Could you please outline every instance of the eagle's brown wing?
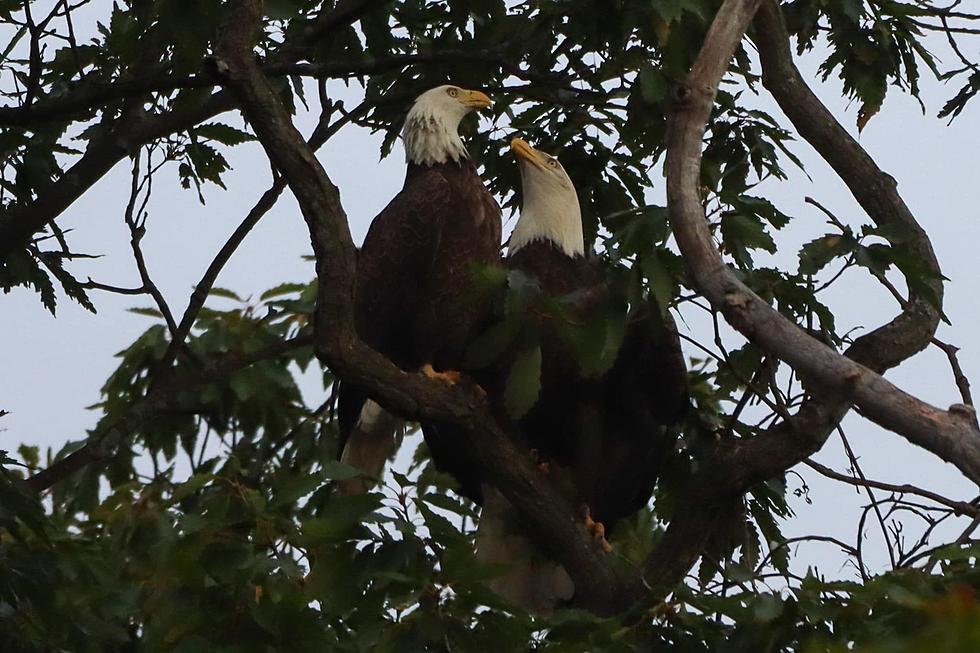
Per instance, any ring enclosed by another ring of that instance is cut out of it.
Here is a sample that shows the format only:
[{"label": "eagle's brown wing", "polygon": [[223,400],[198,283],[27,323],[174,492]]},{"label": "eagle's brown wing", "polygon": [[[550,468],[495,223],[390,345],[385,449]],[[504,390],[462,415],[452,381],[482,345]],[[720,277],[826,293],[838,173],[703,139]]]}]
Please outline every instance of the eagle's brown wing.
[{"label": "eagle's brown wing", "polygon": [[[368,344],[403,369],[415,372],[422,364],[435,362],[438,367],[457,367],[473,326],[482,319],[483,309],[462,301],[469,291],[471,263],[489,263],[499,258],[501,224],[499,207],[486,190],[470,161],[430,166],[410,166],[404,188],[372,222],[359,255],[355,319],[359,335]],[[338,408],[342,451],[359,418],[367,395],[361,388],[342,383]]]},{"label": "eagle's brown wing", "polygon": [[434,169],[427,169],[409,179],[404,188],[372,222],[358,257],[358,271],[355,317],[358,333],[367,344],[406,369],[417,367],[424,361],[419,361],[411,342],[414,318],[426,300],[425,296],[439,252],[443,229],[447,219],[461,210],[459,195],[448,180]]}]

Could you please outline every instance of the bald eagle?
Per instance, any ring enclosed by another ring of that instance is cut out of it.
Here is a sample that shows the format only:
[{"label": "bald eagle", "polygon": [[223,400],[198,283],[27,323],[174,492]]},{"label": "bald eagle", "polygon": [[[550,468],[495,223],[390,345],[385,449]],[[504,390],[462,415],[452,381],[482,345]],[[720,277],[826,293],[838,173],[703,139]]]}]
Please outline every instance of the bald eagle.
[{"label": "bald eagle", "polygon": [[[499,262],[501,239],[501,216],[499,206],[484,186],[457,131],[460,121],[470,112],[491,106],[491,99],[482,92],[446,84],[426,91],[416,99],[405,120],[402,134],[408,166],[403,188],[372,222],[358,257],[355,308],[357,334],[368,344],[406,371],[420,371],[451,381],[455,377],[439,372],[456,370],[472,331],[483,317],[481,306],[469,300],[472,268]],[[341,460],[376,478],[393,452],[402,420],[386,412],[359,387],[342,383],[338,401]],[[340,492],[359,492],[368,489],[369,481],[355,480],[342,485]]]},{"label": "bald eagle", "polygon": [[[558,333],[559,325],[540,324],[541,374],[538,401],[514,424],[517,435],[537,453],[536,457],[582,511],[584,520],[595,535],[600,546],[608,547],[603,534],[619,520],[638,511],[649,501],[662,465],[677,439],[670,427],[682,416],[688,403],[685,365],[674,324],[658,306],[641,306],[628,312],[624,337],[609,369],[600,374],[583,373],[575,352]],[[536,280],[546,295],[570,298],[574,318],[585,322],[598,311],[609,311],[610,294],[601,265],[585,251],[581,213],[575,188],[558,159],[534,148],[519,138],[510,144],[521,170],[523,202],[519,220],[510,238],[506,266]],[[574,593],[571,582],[558,564],[548,562],[513,526],[514,513],[500,494],[485,488],[483,513],[477,538],[478,554],[483,561],[512,564],[511,571],[493,582],[494,590],[515,602],[535,611],[547,611]]]}]

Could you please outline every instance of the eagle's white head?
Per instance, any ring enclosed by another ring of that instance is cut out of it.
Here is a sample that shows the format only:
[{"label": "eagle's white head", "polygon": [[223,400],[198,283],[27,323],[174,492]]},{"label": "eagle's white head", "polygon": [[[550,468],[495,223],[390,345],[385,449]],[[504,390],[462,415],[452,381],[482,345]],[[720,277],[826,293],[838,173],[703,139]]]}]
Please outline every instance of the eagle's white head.
[{"label": "eagle's white head", "polygon": [[407,161],[421,165],[431,165],[449,160],[458,161],[469,156],[458,134],[459,123],[469,112],[491,106],[491,99],[482,92],[464,89],[451,85],[443,85],[429,90],[419,96],[415,101],[407,116],[402,132]]},{"label": "eagle's white head", "polygon": [[511,140],[511,150],[520,165],[523,194],[523,203],[518,221],[509,241],[509,249],[511,253],[536,240],[550,240],[569,257],[584,255],[584,239],[580,206],[574,185],[562,166],[556,158],[534,148],[520,138]]}]

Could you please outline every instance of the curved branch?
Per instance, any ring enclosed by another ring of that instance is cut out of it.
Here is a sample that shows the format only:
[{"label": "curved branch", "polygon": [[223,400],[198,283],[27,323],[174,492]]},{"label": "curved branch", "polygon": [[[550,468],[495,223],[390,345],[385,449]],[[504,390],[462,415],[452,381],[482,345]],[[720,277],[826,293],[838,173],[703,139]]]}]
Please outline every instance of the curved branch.
[{"label": "curved branch", "polygon": [[758,47],[763,71],[763,83],[800,134],[835,171],[861,206],[893,245],[906,247],[925,265],[932,277],[924,281],[933,297],[927,299],[910,281],[910,300],[900,315],[877,331],[878,335],[852,347],[849,356],[880,374],[927,347],[938,325],[943,293],[941,270],[930,240],[898,192],[896,180],[880,169],[872,158],[835,118],[808,86],[793,61],[788,33],[777,0],[764,0],[756,18],[754,39]]}]

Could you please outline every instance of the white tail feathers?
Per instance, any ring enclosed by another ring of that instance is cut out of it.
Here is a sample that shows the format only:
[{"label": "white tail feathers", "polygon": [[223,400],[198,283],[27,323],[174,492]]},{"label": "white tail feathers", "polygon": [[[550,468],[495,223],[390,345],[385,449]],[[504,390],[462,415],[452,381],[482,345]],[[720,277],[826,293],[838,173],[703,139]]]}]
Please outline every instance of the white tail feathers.
[{"label": "white tail feathers", "polygon": [[344,463],[361,471],[371,478],[356,478],[337,482],[335,490],[338,494],[346,496],[364,493],[370,491],[382,474],[387,462],[396,452],[402,440],[405,422],[389,413],[374,401],[369,399],[364,403],[358,421],[349,435],[340,459]]},{"label": "white tail feathers", "polygon": [[479,561],[489,564],[507,565],[510,569],[490,582],[491,589],[502,597],[534,614],[543,615],[549,614],[562,603],[568,601],[574,595],[574,586],[570,577],[561,565],[549,559],[518,529],[516,512],[506,499],[496,490],[485,486],[483,507],[476,537],[476,554]]}]

